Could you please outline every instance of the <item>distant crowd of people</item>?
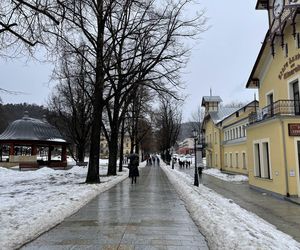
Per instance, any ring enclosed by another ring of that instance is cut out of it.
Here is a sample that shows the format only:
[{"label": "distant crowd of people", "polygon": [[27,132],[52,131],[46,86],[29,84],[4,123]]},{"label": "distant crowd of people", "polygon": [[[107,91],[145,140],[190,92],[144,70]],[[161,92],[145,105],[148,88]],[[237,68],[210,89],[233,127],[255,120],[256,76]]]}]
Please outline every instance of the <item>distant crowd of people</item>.
[{"label": "distant crowd of people", "polygon": [[146,157],[146,166],[159,166],[160,164],[160,159],[158,155],[152,155],[148,154]]},{"label": "distant crowd of people", "polygon": [[191,160],[178,158],[177,157],[173,157],[174,164],[175,162],[176,164],[178,160],[179,167],[182,168],[190,168],[191,164]]}]

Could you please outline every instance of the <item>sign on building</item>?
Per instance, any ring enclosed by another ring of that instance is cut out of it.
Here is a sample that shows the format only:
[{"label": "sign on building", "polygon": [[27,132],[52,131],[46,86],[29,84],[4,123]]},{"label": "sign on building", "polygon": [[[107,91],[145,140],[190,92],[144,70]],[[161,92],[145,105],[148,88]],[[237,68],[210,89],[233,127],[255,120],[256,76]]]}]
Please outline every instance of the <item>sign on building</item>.
[{"label": "sign on building", "polygon": [[293,124],[288,124],[289,137],[290,136],[300,136],[300,124],[298,123],[291,123]]}]

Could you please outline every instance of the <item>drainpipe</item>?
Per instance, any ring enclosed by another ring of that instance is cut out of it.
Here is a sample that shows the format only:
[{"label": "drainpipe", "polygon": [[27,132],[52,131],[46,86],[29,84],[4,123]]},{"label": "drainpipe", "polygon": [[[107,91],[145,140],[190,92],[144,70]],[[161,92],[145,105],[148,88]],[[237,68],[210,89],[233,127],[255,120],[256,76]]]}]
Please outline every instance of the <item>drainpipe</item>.
[{"label": "drainpipe", "polygon": [[219,156],[220,164],[220,171],[222,171],[223,161],[223,148],[221,138],[222,138],[222,134],[220,133],[224,132],[222,130],[222,126],[219,130],[219,146],[220,152],[219,150],[220,154]]},{"label": "drainpipe", "polygon": [[282,132],[283,144],[284,156],[284,160],[285,174],[286,190],[286,196],[288,197],[290,196],[289,192],[288,181],[288,170],[287,163],[286,150],[285,135],[284,124],[281,118],[280,120]]}]

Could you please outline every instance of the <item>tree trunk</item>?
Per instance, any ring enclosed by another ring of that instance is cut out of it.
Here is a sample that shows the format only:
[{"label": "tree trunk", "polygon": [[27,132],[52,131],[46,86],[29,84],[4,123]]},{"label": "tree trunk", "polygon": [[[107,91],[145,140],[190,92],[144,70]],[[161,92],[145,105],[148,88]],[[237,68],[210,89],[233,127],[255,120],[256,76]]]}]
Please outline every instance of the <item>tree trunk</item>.
[{"label": "tree trunk", "polygon": [[93,96],[93,118],[91,132],[91,139],[89,164],[87,176],[86,183],[100,183],[99,168],[100,141],[101,129],[102,116],[103,108],[103,99],[104,77],[103,52],[104,48],[104,32],[105,22],[103,19],[103,0],[97,0],[97,10],[98,14],[97,19],[97,35],[96,68],[95,67],[96,79],[95,86]]},{"label": "tree trunk", "polygon": [[85,152],[85,145],[80,143],[80,144],[77,145],[77,160],[80,162],[84,162]]},{"label": "tree trunk", "polygon": [[111,135],[111,139],[109,143],[109,156],[108,171],[107,175],[116,175],[117,160],[118,154],[118,131],[114,129],[112,129]]},{"label": "tree trunk", "polygon": [[122,172],[123,165],[124,155],[124,137],[125,131],[124,133],[125,129],[125,119],[123,118],[122,122],[120,140],[120,151],[119,156],[120,154],[119,167],[119,172]]},{"label": "tree trunk", "polygon": [[95,102],[93,114],[94,119],[93,120],[92,125],[91,136],[91,140],[89,159],[89,164],[87,176],[86,181],[86,183],[100,183],[99,168],[99,162],[100,144],[101,124],[103,107],[102,106],[102,90],[101,92],[98,86],[95,89]]}]

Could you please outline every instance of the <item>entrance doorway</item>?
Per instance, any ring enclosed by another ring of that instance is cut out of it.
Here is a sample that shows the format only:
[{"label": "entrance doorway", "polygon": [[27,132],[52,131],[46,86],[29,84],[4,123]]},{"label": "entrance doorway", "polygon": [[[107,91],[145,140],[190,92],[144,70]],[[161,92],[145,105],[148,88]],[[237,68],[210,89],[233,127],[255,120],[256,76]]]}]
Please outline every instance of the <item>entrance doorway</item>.
[{"label": "entrance doorway", "polygon": [[267,102],[269,106],[268,114],[272,117],[274,116],[274,102],[273,93],[272,93],[268,95],[267,98]]},{"label": "entrance doorway", "polygon": [[293,97],[294,103],[295,115],[300,115],[300,102],[299,87],[298,81],[297,81],[295,82],[294,82],[292,87],[293,89]]},{"label": "entrance doorway", "polygon": [[300,142],[298,139],[297,144],[297,157],[298,163],[297,161],[298,165],[298,178],[297,176],[298,180],[297,182],[298,184],[298,197],[300,197]]}]

